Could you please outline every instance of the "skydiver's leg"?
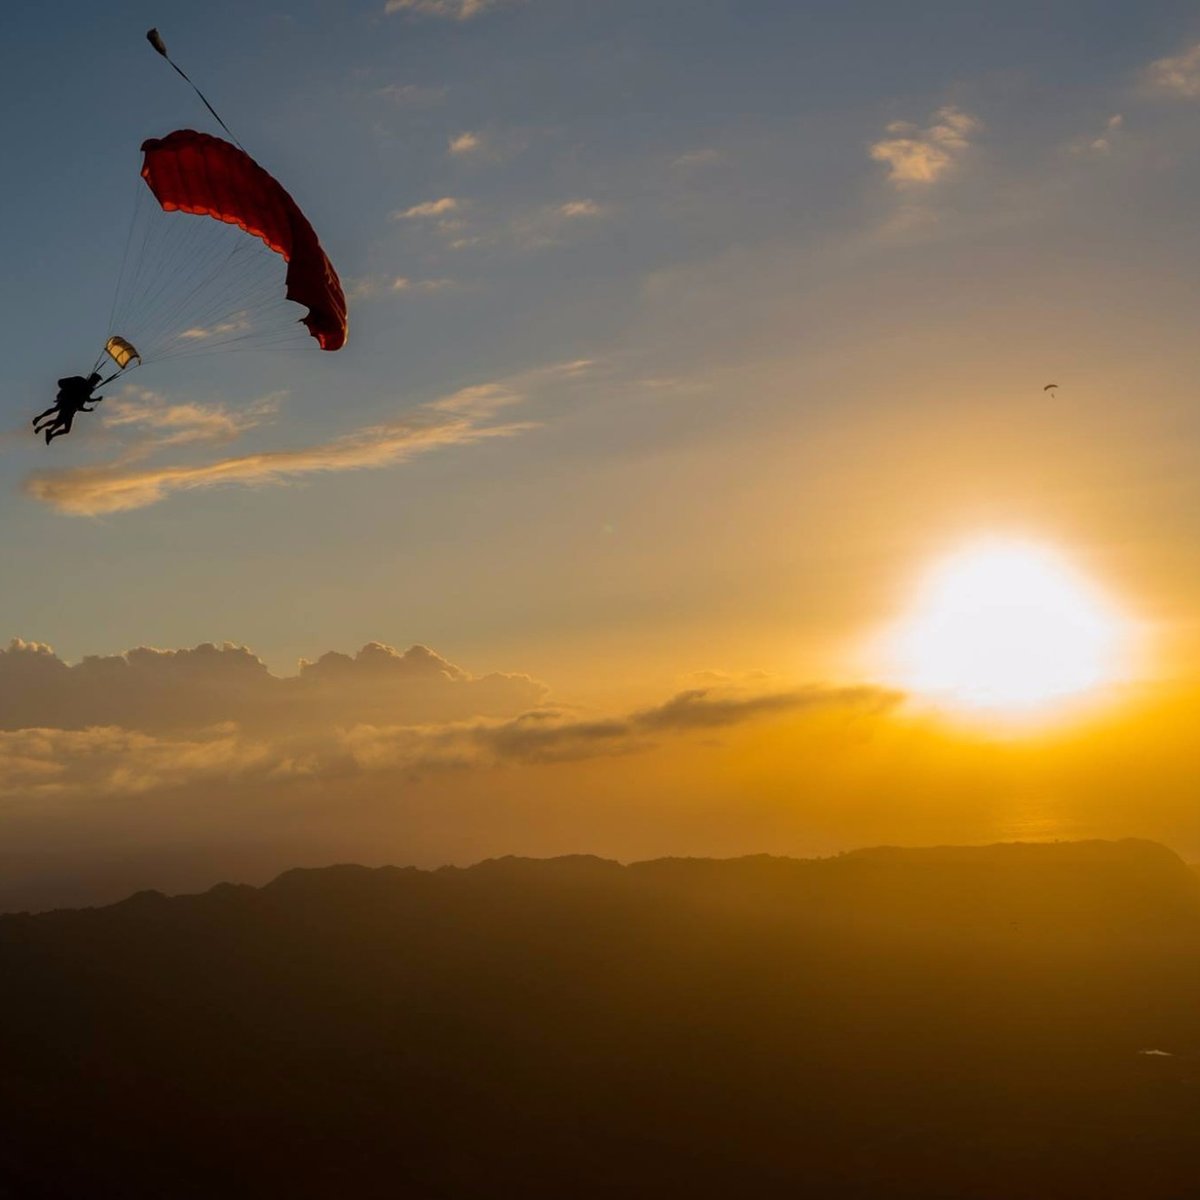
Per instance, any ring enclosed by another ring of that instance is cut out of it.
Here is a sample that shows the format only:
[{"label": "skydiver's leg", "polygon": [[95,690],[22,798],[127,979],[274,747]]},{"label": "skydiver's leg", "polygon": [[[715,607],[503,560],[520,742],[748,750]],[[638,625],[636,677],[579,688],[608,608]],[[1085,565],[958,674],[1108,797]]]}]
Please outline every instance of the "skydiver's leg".
[{"label": "skydiver's leg", "polygon": [[32,423],[36,426],[43,420],[48,417],[57,414],[58,409],[56,404],[34,418],[33,417]]},{"label": "skydiver's leg", "polygon": [[56,437],[69,433],[71,430],[74,413],[68,413],[62,416],[45,430],[47,445]]}]

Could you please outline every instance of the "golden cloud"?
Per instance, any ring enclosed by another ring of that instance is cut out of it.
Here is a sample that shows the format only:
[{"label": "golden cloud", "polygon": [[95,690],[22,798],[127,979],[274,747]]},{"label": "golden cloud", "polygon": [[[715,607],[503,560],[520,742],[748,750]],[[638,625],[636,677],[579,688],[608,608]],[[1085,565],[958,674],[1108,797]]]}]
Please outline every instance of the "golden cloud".
[{"label": "golden cloud", "polygon": [[942,178],[968,149],[970,136],[981,128],[980,122],[974,117],[951,105],[938,109],[928,126],[922,130],[907,122],[893,122],[886,127],[890,136],[872,144],[868,151],[873,160],[887,164],[889,181],[898,185],[930,184]]}]

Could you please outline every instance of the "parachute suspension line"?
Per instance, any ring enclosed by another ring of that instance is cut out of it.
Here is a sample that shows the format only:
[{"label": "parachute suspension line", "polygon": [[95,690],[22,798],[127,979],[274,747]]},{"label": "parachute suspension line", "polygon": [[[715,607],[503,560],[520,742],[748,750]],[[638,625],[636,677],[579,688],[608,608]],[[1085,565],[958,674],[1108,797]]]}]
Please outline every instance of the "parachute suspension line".
[{"label": "parachute suspension line", "polygon": [[141,193],[141,180],[135,183],[135,190],[134,202],[131,208],[129,224],[116,285],[110,309],[106,339],[115,333],[114,324],[118,303],[120,299],[124,280],[129,261]]},{"label": "parachute suspension line", "polygon": [[245,152],[245,149],[198,87],[193,83],[187,75],[171,58],[166,48],[164,41],[156,28],[147,31],[146,37],[152,46],[184,80],[189,85],[218,123],[236,145]]},{"label": "parachute suspension line", "polygon": [[305,307],[285,298],[285,265],[280,256],[238,226],[183,211],[166,213],[140,177],[133,225],[112,322],[112,333],[131,339],[143,363],[204,355],[228,348],[251,350],[308,347],[312,338],[300,322]]},{"label": "parachute suspension line", "polygon": [[[207,231],[196,220],[188,223],[187,233],[190,237],[180,239],[172,256],[170,269],[162,273],[162,277],[146,299],[146,309],[155,314],[146,321],[147,336],[156,336],[161,330],[169,327],[187,307],[189,301],[208,282],[219,275],[223,268],[236,252],[236,246],[223,256],[215,252],[200,255],[199,250],[204,249],[204,235]],[[181,260],[177,269],[174,264],[176,260]]]},{"label": "parachute suspension line", "polygon": [[[146,351],[156,358],[164,357],[181,342],[188,344],[207,339],[214,347],[219,343],[212,335],[243,331],[252,324],[248,319],[252,313],[260,325],[268,305],[280,306],[282,301],[279,259],[267,255],[260,243],[243,238],[235,241],[231,249],[205,257],[201,269],[179,275],[171,285],[172,298],[147,324],[146,337],[154,348]],[[184,217],[204,230],[206,222]]]}]

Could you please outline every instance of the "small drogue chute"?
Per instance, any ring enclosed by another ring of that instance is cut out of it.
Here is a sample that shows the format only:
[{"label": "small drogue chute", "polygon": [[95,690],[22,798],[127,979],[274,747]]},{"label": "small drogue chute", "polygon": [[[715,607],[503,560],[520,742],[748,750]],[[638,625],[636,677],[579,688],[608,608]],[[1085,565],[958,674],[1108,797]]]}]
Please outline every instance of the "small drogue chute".
[{"label": "small drogue chute", "polygon": [[134,346],[127,340],[119,336],[110,336],[107,341],[105,347],[106,352],[120,370],[124,370],[135,360],[140,363],[140,356]]}]

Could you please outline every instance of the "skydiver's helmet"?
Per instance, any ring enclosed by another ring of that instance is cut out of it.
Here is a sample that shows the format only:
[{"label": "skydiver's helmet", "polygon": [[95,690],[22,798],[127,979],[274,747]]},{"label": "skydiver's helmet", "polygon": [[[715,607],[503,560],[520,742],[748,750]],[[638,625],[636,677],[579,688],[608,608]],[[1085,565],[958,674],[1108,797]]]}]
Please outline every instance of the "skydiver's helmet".
[{"label": "skydiver's helmet", "polygon": [[101,381],[101,377],[100,373],[94,371],[88,376],[86,381],[90,390],[94,389]]}]

